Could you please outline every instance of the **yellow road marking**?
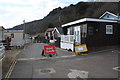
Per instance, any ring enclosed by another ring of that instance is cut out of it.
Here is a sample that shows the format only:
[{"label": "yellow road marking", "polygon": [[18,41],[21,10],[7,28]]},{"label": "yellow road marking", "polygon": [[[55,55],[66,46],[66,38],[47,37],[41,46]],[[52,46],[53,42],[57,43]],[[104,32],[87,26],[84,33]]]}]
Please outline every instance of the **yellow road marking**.
[{"label": "yellow road marking", "polygon": [[4,80],[8,80],[8,78],[10,78],[12,72],[17,61],[18,60],[14,60],[14,61],[10,67],[6,75]]},{"label": "yellow road marking", "polygon": [[[8,78],[10,78],[12,72],[16,63],[17,63],[17,59],[15,59],[9,69],[6,75],[5,76],[4,80],[8,80]],[[16,57],[19,55],[20,51],[18,52]]]}]

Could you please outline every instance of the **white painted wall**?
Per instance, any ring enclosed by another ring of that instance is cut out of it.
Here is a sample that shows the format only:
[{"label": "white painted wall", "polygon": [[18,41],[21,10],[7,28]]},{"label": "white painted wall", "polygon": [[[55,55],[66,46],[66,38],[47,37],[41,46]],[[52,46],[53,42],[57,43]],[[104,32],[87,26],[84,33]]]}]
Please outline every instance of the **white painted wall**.
[{"label": "white painted wall", "polygon": [[[17,32],[19,33],[14,33],[14,38],[12,38],[12,41],[15,42],[23,40],[23,33],[21,32]],[[7,36],[11,36],[11,33],[9,32],[5,32],[4,35]]]},{"label": "white painted wall", "polygon": [[0,31],[0,41],[5,40],[3,31]]},{"label": "white painted wall", "polygon": [[[27,43],[30,43],[31,41],[29,37],[31,36],[29,34],[25,34],[25,39],[23,39],[23,30],[4,30],[4,33],[5,37],[11,37],[11,46],[22,46]],[[14,36],[13,38],[11,35],[12,33]]]},{"label": "white painted wall", "polygon": [[71,43],[60,42],[60,47],[64,49],[71,49],[73,52],[73,44]]},{"label": "white painted wall", "polygon": [[25,34],[25,39],[31,38],[30,37],[30,35],[29,34]]},{"label": "white painted wall", "polygon": [[[24,45],[23,38],[23,32],[14,32],[14,35],[14,38],[11,38],[11,46]],[[5,37],[10,36],[11,36],[11,33],[13,33],[13,32],[8,32],[4,32]]]}]

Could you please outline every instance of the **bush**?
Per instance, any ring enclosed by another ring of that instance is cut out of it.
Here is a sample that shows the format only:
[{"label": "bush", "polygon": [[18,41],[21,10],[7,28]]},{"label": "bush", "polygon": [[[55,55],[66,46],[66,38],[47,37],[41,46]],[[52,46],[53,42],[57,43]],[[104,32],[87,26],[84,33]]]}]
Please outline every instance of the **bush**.
[{"label": "bush", "polygon": [[43,43],[47,43],[47,41],[44,36],[41,36],[40,38],[40,42]]}]

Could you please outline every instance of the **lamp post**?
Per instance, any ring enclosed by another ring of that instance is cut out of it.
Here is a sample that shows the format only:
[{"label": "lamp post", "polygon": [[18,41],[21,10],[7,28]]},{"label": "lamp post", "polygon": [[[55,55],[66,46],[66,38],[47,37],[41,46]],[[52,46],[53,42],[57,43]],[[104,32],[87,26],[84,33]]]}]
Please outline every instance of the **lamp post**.
[{"label": "lamp post", "polygon": [[25,20],[23,20],[24,25],[23,30],[23,39],[25,39]]}]

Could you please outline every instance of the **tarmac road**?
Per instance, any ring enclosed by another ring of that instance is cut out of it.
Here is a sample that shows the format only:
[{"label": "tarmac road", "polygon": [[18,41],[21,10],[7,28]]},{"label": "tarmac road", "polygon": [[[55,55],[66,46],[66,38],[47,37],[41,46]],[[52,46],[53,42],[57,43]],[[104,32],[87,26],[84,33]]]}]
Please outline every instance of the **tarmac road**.
[{"label": "tarmac road", "polygon": [[[75,56],[74,53],[68,52],[61,49],[57,48],[57,52],[58,56],[49,57],[45,57],[41,56],[41,50],[43,50],[43,46],[46,44],[40,43],[34,43],[29,46],[19,55],[18,60],[11,74],[10,78],[66,78],[70,77],[67,75],[70,73],[72,73],[75,71],[79,72],[80,71],[84,71],[88,72],[88,78],[118,78],[118,71],[112,68],[118,67],[118,53],[120,53],[118,50],[110,50],[96,53],[90,54],[86,56]],[[77,74],[76,72],[75,76]],[[80,77],[79,75],[78,77]]]},{"label": "tarmac road", "polygon": [[0,80],[2,79],[2,60],[0,60]]}]

